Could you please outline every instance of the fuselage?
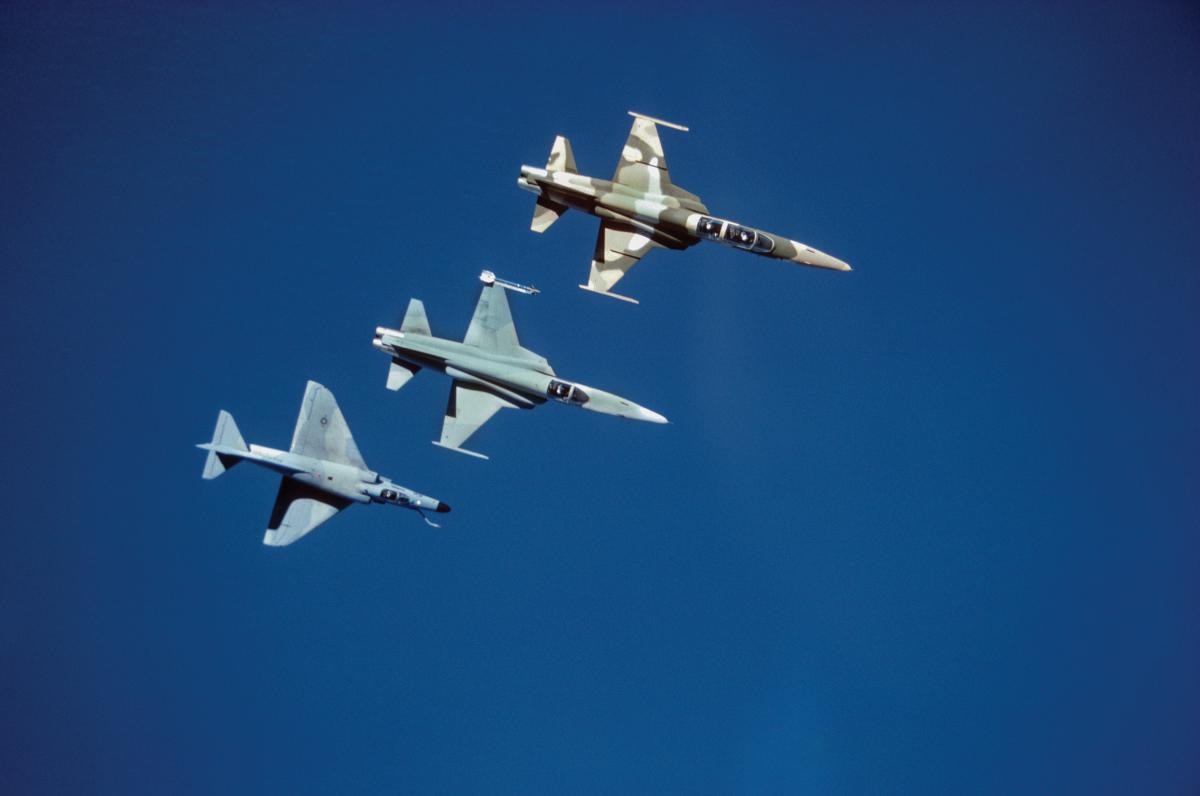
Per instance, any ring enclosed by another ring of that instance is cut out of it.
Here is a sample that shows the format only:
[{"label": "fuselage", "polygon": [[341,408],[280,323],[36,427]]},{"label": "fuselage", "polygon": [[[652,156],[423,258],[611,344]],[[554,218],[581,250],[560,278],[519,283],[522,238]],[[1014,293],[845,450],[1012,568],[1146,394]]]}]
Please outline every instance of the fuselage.
[{"label": "fuselage", "polygon": [[319,459],[251,443],[248,450],[235,454],[241,459],[275,471],[286,477],[341,498],[358,503],[380,503],[430,511],[446,511],[440,501],[401,486],[375,472],[346,464]]},{"label": "fuselage", "polygon": [[602,218],[630,225],[666,248],[684,249],[706,239],[767,257],[838,270],[851,270],[846,263],[798,241],[710,215],[705,205],[692,195],[676,196],[666,192],[644,191],[611,181],[568,172],[527,166],[522,166],[518,186],[555,202]]},{"label": "fuselage", "polygon": [[532,354],[527,358],[491,353],[460,342],[421,334],[410,334],[379,326],[375,331],[374,346],[391,357],[412,366],[437,370],[461,382],[489,390],[520,408],[529,409],[552,400],[607,414],[654,422],[667,422],[662,416],[617,395],[589,386],[560,379],[545,360]]},{"label": "fuselage", "polygon": [[456,341],[424,335],[407,334],[383,327],[377,327],[373,346],[410,365],[433,369],[464,382],[489,388],[523,408],[529,408],[547,401],[550,382],[555,380],[549,365],[541,366],[530,360],[495,354],[484,355],[478,348]]}]

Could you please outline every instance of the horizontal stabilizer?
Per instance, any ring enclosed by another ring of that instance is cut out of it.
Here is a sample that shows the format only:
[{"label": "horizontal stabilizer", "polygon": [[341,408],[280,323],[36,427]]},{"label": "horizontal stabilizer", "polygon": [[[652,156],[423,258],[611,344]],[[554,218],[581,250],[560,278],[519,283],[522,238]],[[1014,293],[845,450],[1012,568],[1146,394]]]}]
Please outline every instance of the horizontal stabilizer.
[{"label": "horizontal stabilizer", "polygon": [[569,207],[549,199],[542,195],[537,199],[530,229],[534,232],[541,233],[550,227]]},{"label": "horizontal stabilizer", "polygon": [[239,462],[242,458],[237,454],[249,452],[232,416],[229,412],[223,410],[219,413],[211,444],[200,446],[208,451],[202,478],[209,480],[217,477]]},{"label": "horizontal stabilizer", "polygon": [[388,390],[398,390],[416,375],[420,368],[393,358],[390,365],[386,386]]},{"label": "horizontal stabilizer", "polygon": [[414,334],[431,336],[431,331],[425,309],[422,301],[418,299],[411,299],[399,331],[408,334]]}]

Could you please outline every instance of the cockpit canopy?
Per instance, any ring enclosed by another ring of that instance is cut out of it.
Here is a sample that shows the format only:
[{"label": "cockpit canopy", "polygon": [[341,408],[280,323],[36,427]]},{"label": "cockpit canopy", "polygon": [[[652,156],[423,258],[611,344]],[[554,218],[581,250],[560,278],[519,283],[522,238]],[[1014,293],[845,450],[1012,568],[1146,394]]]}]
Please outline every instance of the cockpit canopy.
[{"label": "cockpit canopy", "polygon": [[697,224],[697,232],[702,235],[711,239],[719,240],[724,222],[718,219],[707,217],[702,217]]},{"label": "cockpit canopy", "polygon": [[380,490],[380,497],[383,501],[393,503],[406,504],[410,502],[408,496],[394,489],[388,488],[384,488]]},{"label": "cockpit canopy", "polygon": [[566,403],[580,405],[588,401],[589,397],[583,389],[575,385],[556,380],[551,380],[547,389],[547,397]]},{"label": "cockpit canopy", "polygon": [[774,241],[767,235],[748,227],[727,223],[723,236],[736,247],[759,253],[768,253],[774,249]]},{"label": "cockpit canopy", "polygon": [[697,223],[697,233],[712,240],[728,243],[738,248],[744,249],[757,253],[770,253],[774,248],[774,240],[766,234],[750,228],[719,219],[703,216]]}]

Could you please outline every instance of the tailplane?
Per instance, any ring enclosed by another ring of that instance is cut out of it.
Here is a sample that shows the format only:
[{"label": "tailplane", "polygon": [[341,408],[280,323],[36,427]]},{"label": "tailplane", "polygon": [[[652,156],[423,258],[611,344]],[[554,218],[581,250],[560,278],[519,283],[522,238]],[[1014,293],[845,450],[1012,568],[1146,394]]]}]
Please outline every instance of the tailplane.
[{"label": "tailplane", "polygon": [[209,451],[202,475],[205,480],[214,479],[242,460],[242,454],[248,453],[249,449],[239,431],[233,417],[229,412],[223,410],[219,413],[212,441],[198,446]]},{"label": "tailplane", "polygon": [[535,209],[530,229],[534,232],[541,233],[550,227],[568,208],[567,206],[546,198],[545,196],[539,196],[535,205]]}]

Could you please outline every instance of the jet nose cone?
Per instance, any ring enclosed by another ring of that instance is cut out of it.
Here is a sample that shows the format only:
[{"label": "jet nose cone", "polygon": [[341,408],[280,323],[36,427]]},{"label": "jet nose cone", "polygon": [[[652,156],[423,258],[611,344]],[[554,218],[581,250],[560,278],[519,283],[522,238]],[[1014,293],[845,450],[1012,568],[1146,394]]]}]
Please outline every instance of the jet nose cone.
[{"label": "jet nose cone", "polygon": [[437,514],[438,513],[448,513],[451,511],[451,507],[448,505],[439,501],[435,510]]},{"label": "jet nose cone", "polygon": [[818,267],[847,272],[852,270],[850,265],[839,259],[797,241],[790,241],[795,248],[796,254],[790,258],[793,262],[810,266]]},{"label": "jet nose cone", "polygon": [[669,422],[664,416],[646,408],[638,406],[635,419],[661,424],[665,424]]}]

